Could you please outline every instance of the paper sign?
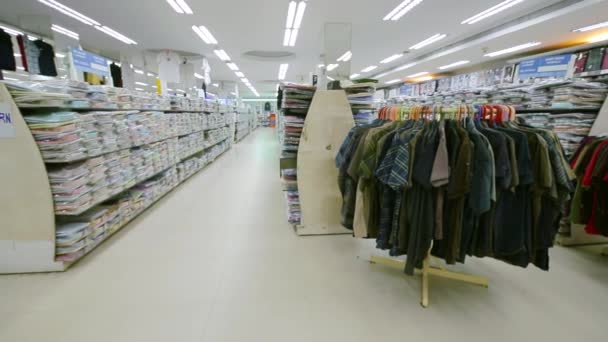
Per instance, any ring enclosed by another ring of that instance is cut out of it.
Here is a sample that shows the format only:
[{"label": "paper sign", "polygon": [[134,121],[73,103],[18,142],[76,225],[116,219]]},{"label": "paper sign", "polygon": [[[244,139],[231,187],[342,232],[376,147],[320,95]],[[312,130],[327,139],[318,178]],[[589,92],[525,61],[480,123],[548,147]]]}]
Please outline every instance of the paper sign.
[{"label": "paper sign", "polygon": [[569,65],[573,55],[571,54],[564,54],[562,55],[547,56],[521,61],[519,67],[519,79],[523,80],[531,78],[543,78],[550,77],[561,78],[565,77],[568,71]]},{"label": "paper sign", "polygon": [[4,103],[0,103],[0,138],[14,138],[16,134],[16,131],[14,123],[14,118],[11,112],[11,108],[8,104]]},{"label": "paper sign", "polygon": [[107,59],[98,55],[76,48],[71,49],[73,63],[75,68],[80,71],[98,74],[107,76],[110,75],[110,70],[109,65]]}]

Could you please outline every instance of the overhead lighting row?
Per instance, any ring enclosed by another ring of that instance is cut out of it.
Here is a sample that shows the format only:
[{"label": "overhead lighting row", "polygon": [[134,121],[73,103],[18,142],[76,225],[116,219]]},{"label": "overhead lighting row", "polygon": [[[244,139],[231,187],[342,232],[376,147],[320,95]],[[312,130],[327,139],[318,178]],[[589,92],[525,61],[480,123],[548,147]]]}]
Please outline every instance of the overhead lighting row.
[{"label": "overhead lighting row", "polygon": [[218,42],[208,29],[204,26],[198,26],[194,25],[193,24],[192,29],[206,44],[211,45],[216,45],[219,43]]},{"label": "overhead lighting row", "polygon": [[297,38],[306,7],[306,2],[307,1],[303,0],[298,3],[295,1],[291,1],[288,6],[288,10],[285,29],[283,44],[285,46],[294,47],[296,43]]},{"label": "overhead lighting row", "polygon": [[279,68],[278,79],[282,81],[283,80],[287,77],[286,76],[289,66],[289,64],[284,63],[286,64],[281,64]]},{"label": "overhead lighting row", "polygon": [[[137,42],[110,28],[101,24],[93,19],[77,11],[54,0],[37,0],[40,2],[50,7],[83,23],[88,25],[93,26],[98,30],[126,44],[131,45],[137,45]],[[77,34],[71,31],[70,31],[72,34]]]},{"label": "overhead lighting row", "polygon": [[342,56],[337,59],[337,62],[346,62],[350,61],[352,57],[352,52],[350,51],[345,52]]},{"label": "overhead lighting row", "polygon": [[167,0],[167,2],[173,9],[175,11],[180,14],[193,14],[193,12],[189,5],[184,1],[186,0]]},{"label": "overhead lighting row", "polygon": [[410,49],[415,50],[417,50],[434,43],[439,41],[443,39],[448,36],[445,34],[436,34],[410,47]]},{"label": "overhead lighting row", "polygon": [[67,29],[55,24],[54,23],[51,27],[52,30],[74,39],[77,40],[79,40],[79,34]]},{"label": "overhead lighting row", "polygon": [[394,21],[398,20],[422,2],[424,0],[405,0],[402,2],[384,17],[383,20],[386,21],[390,20]]}]

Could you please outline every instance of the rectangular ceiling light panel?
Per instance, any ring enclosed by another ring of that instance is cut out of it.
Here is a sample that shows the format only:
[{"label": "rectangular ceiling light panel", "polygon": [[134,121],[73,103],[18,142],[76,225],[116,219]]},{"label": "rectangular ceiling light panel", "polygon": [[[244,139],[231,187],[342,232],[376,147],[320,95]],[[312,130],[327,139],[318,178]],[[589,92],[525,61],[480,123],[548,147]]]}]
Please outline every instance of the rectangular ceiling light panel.
[{"label": "rectangular ceiling light panel", "polygon": [[303,18],[306,7],[306,1],[303,0],[298,3],[295,1],[291,1],[288,6],[288,10],[283,41],[283,45],[292,47],[295,46]]},{"label": "rectangular ceiling light panel", "polygon": [[331,71],[335,69],[340,65],[338,64],[329,64],[326,69],[327,71]]},{"label": "rectangular ceiling light panel", "polygon": [[289,64],[281,64],[279,70],[278,79],[280,80],[284,80],[286,76],[287,71],[289,66]]},{"label": "rectangular ceiling light panel", "polygon": [[601,28],[608,27],[608,21],[600,23],[599,23],[583,27],[573,30],[573,32],[585,32],[595,30]]},{"label": "rectangular ceiling light panel", "polygon": [[428,72],[421,72],[417,73],[407,76],[407,78],[413,78],[427,75],[430,73]]},{"label": "rectangular ceiling light panel", "polygon": [[214,52],[218,58],[223,61],[230,61],[230,58],[226,52],[222,49],[220,50],[214,50]]},{"label": "rectangular ceiling light panel", "polygon": [[185,0],[167,0],[167,2],[173,9],[175,11],[180,14],[193,14],[193,12],[189,5],[187,4]]},{"label": "rectangular ceiling light panel", "polygon": [[378,67],[374,65],[371,66],[369,66],[361,70],[361,72],[366,73],[374,70]]},{"label": "rectangular ceiling light panel", "polygon": [[102,32],[103,32],[112,37],[126,44],[131,45],[137,45],[137,42],[136,42],[129,38],[110,28],[106,26],[95,26],[95,28]]},{"label": "rectangular ceiling light panel", "polygon": [[352,57],[352,52],[350,51],[345,52],[342,56],[337,59],[338,62],[348,62]]},{"label": "rectangular ceiling light panel", "polygon": [[423,41],[420,42],[410,47],[410,49],[417,50],[434,43],[447,37],[447,35],[445,34],[436,34],[432,36]]},{"label": "rectangular ceiling light panel", "polygon": [[386,58],[379,62],[382,64],[386,64],[396,60],[402,57],[404,55],[402,54],[395,54],[391,56]]},{"label": "rectangular ceiling light panel", "polygon": [[402,2],[384,17],[383,20],[386,21],[390,20],[394,21],[398,20],[422,2],[424,0],[405,0]]},{"label": "rectangular ceiling light panel", "polygon": [[54,31],[60,33],[76,40],[79,40],[79,34],[72,31],[64,28],[58,25],[53,24],[51,28]]},{"label": "rectangular ceiling light panel", "polygon": [[487,18],[497,14],[520,3],[521,3],[525,0],[506,0],[473,16],[463,21],[461,24],[474,24]]},{"label": "rectangular ceiling light panel", "polygon": [[199,26],[193,25],[192,28],[195,33],[207,44],[211,45],[215,45],[219,43],[218,42],[215,38],[205,26]]},{"label": "rectangular ceiling light panel", "polygon": [[38,1],[48,6],[57,10],[62,13],[71,17],[83,23],[88,25],[92,25],[101,26],[100,23],[84,15],[79,12],[74,10],[69,7],[62,4],[54,0],[40,0]]},{"label": "rectangular ceiling light panel", "polygon": [[456,62],[446,65],[438,67],[440,68],[438,69],[443,70],[470,63],[471,62],[467,60],[464,60]]},{"label": "rectangular ceiling light panel", "polygon": [[519,45],[509,48],[489,53],[484,55],[484,56],[489,57],[494,57],[511,53],[527,49],[541,44],[541,42],[531,42]]}]

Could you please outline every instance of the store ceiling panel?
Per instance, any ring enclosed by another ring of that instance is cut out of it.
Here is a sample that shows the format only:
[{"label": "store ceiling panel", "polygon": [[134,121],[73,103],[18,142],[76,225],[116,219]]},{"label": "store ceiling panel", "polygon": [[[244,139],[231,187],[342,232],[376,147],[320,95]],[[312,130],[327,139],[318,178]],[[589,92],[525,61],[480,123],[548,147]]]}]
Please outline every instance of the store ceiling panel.
[{"label": "store ceiling panel", "polygon": [[[436,34],[448,34],[444,39],[407,54],[402,58],[375,69],[371,74],[395,67],[447,45],[457,42],[548,6],[565,2],[560,0],[525,0],[489,18],[472,25],[460,24],[464,20],[502,2],[501,0],[424,0],[397,21],[382,21],[384,17],[403,0],[309,0],[295,47],[283,47],[283,40],[289,0],[239,0],[205,1],[185,0],[194,14],[179,14],[164,0],[57,0],[62,3],[121,33],[137,42],[137,45],[128,45],[43,4],[37,0],[3,0],[0,21],[19,26],[19,16],[50,15],[53,23],[78,33],[84,48],[118,59],[121,53],[132,54],[151,49],[172,49],[199,53],[207,56],[211,62],[213,79],[236,82],[239,77],[213,53],[214,47],[203,42],[192,29],[192,25],[205,26],[260,93],[265,96],[275,93],[279,64],[289,63],[286,81],[305,80],[321,61],[323,23],[352,23],[352,48],[351,73],[356,73],[370,65],[380,65],[378,61],[407,50],[412,46]],[[554,19],[436,59],[384,77],[385,81],[424,71],[435,73],[440,66],[463,60],[472,61],[466,66],[489,61],[483,54],[483,50],[493,51],[532,41],[542,41],[544,46],[591,35],[595,32],[580,34],[569,32],[574,28],[606,20],[604,13],[608,13],[608,0],[565,0],[566,3],[589,3],[589,6]],[[243,53],[254,51],[289,51],[296,55],[285,60],[266,60],[246,58]],[[244,86],[242,92],[247,98],[253,94]]]}]

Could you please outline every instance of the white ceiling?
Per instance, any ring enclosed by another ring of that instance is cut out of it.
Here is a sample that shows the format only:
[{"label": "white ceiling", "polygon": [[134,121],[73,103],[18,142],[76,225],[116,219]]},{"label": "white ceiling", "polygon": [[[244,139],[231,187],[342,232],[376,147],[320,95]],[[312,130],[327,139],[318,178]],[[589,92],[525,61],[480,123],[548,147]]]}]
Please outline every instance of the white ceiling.
[{"label": "white ceiling", "polygon": [[[213,80],[236,81],[237,77],[213,54],[211,46],[203,43],[191,29],[191,25],[205,25],[261,94],[267,96],[274,93],[280,61],[265,62],[249,60],[241,56],[244,52],[252,50],[270,50],[289,51],[296,54],[295,59],[289,60],[287,79],[295,81],[309,74],[321,60],[323,24],[329,22],[352,23],[352,74],[393,54],[405,51],[411,46],[437,33],[447,33],[448,37],[383,67],[387,69],[404,64],[420,55],[425,55],[448,44],[458,42],[547,6],[562,2],[561,0],[527,0],[497,15],[473,25],[461,25],[462,21],[502,1],[498,0],[425,0],[397,22],[381,19],[403,0],[309,0],[297,43],[294,48],[284,48],[282,44],[286,13],[289,0],[233,0],[211,1],[186,0],[193,10],[195,15],[181,15],[174,12],[165,0],[58,0],[62,3],[139,42],[137,46],[128,46],[82,23],[46,6],[35,0],[2,0],[1,21],[18,26],[21,16],[38,15],[50,15],[52,22],[79,33],[82,47],[116,59],[122,54],[135,54],[147,49],[170,49],[194,52],[205,55],[211,60]],[[483,48],[493,51],[532,41],[542,41],[540,49],[568,41],[581,40],[601,31],[584,34],[570,32],[574,28],[608,20],[608,0],[584,0],[589,6],[541,23],[443,57],[421,63],[412,68],[384,77],[383,81],[399,78],[422,71],[437,72],[437,67],[464,59],[471,60],[471,64],[487,62],[488,58],[483,56]],[[243,86],[242,94],[247,98],[253,95]],[[381,72],[381,67],[370,74]]]}]

